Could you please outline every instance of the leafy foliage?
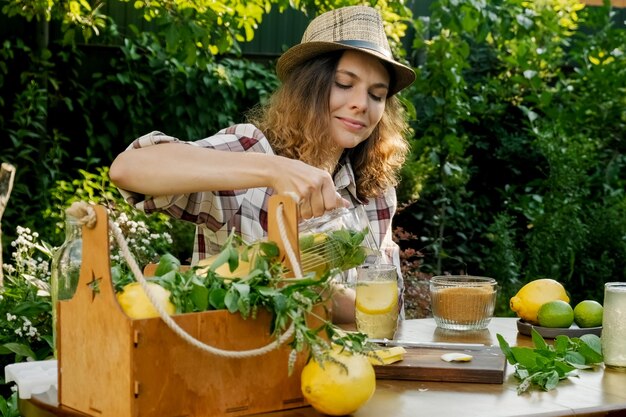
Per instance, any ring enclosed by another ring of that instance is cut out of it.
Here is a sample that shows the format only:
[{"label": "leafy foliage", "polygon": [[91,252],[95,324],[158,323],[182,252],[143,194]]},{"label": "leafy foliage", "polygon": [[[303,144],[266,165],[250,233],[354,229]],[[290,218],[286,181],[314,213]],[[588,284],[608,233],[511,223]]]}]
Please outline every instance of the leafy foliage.
[{"label": "leafy foliage", "polygon": [[0,361],[3,365],[28,359],[33,360],[40,360],[46,358],[52,354],[51,339],[51,306],[49,296],[50,261],[52,257],[53,248],[45,242],[41,241],[38,234],[26,228],[18,227],[19,238],[14,242],[15,250],[12,263],[3,264],[5,279],[4,285],[0,289]]},{"label": "leafy foliage", "polygon": [[578,370],[591,369],[596,365],[602,363],[603,359],[599,337],[593,334],[586,334],[578,338],[570,338],[564,335],[557,336],[553,345],[549,345],[533,327],[531,331],[534,348],[524,347],[511,347],[501,335],[497,334],[499,344],[509,363],[515,366],[515,375],[520,381],[517,389],[518,395],[526,392],[534,385],[546,391],[556,388],[559,381],[576,375]]},{"label": "leafy foliage", "polygon": [[430,20],[414,20],[417,35],[412,50],[418,81],[405,95],[415,106],[413,158],[405,167],[399,194],[409,205],[394,223],[419,237],[418,249],[423,255],[423,273],[465,272],[496,277],[503,289],[498,310],[506,315],[506,292],[539,277],[555,278],[564,284],[576,302],[586,298],[602,300],[602,283],[624,276],[626,262],[624,195],[624,144],[617,139],[625,127],[624,99],[626,30],[616,27],[609,7],[586,7],[574,0],[531,2],[512,0],[493,2],[461,2],[442,0],[432,3]]},{"label": "leafy foliage", "polygon": [[[170,254],[161,257],[152,280],[170,291],[170,299],[175,306],[177,313],[184,313],[226,309],[233,314],[238,314],[244,319],[255,318],[260,309],[267,310],[272,316],[270,333],[278,338],[293,324],[295,332],[290,344],[292,351],[291,358],[305,349],[318,360],[323,360],[332,343],[354,352],[370,351],[374,347],[366,342],[367,336],[361,333],[344,331],[330,322],[325,306],[329,302],[333,291],[330,278],[344,268],[354,268],[355,253],[364,251],[360,246],[365,234],[355,233],[346,241],[342,240],[343,249],[338,268],[330,269],[320,276],[312,273],[300,278],[287,277],[288,271],[278,257],[279,251],[277,243],[264,241],[247,244],[233,231],[209,267],[198,267],[182,270],[180,261]],[[226,264],[231,272],[237,270],[241,261],[250,262],[250,269],[241,277],[223,277],[216,271]],[[132,274],[117,270],[114,274],[114,284],[117,291],[134,280]],[[324,307],[325,313],[315,310],[315,306]]]}]

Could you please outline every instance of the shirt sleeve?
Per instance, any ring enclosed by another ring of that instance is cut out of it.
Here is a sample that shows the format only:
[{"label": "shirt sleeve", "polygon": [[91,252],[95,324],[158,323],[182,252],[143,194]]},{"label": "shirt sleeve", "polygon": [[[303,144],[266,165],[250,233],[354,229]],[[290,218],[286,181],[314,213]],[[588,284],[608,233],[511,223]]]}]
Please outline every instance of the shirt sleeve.
[{"label": "shirt sleeve", "polygon": [[[222,228],[240,208],[245,197],[249,190],[227,190],[200,192],[188,194],[159,196],[151,196],[120,189],[121,194],[129,204],[146,213],[163,212],[175,218],[184,220],[203,225],[211,230],[216,231]],[[184,143],[190,146],[235,152],[255,152],[273,154],[273,150],[262,132],[251,124],[238,124],[222,130],[210,137],[195,141],[184,141],[157,131],[152,132],[137,139],[130,144],[126,151],[131,152],[136,149],[167,143]],[[260,197],[259,205],[264,204],[263,197]]]}]

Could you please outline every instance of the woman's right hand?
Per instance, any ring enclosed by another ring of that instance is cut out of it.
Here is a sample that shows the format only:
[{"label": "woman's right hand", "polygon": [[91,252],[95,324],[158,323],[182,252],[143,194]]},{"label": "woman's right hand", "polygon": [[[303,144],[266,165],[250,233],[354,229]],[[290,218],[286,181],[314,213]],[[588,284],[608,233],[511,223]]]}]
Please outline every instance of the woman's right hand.
[{"label": "woman's right hand", "polygon": [[273,170],[274,175],[272,186],[277,193],[291,195],[297,199],[300,209],[300,217],[304,219],[321,216],[327,211],[342,207],[349,207],[349,202],[341,197],[336,191],[332,177],[328,172],[300,161],[282,157],[277,157],[276,165]]}]

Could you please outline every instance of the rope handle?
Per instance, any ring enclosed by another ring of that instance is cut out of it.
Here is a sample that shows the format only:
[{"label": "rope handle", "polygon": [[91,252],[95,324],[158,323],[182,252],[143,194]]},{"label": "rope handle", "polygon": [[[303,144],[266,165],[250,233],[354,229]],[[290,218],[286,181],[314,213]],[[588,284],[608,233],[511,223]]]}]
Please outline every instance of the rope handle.
[{"label": "rope handle", "polygon": [[[109,225],[124,257],[135,277],[165,324],[181,338],[190,344],[206,352],[219,356],[234,358],[244,358],[262,355],[276,349],[290,339],[296,330],[293,321],[287,330],[278,338],[265,346],[249,350],[235,351],[217,348],[200,341],[181,328],[163,308],[154,295],[128,246],[127,242],[120,228],[116,223],[109,219]],[[95,211],[92,206],[85,202],[74,202],[66,211],[67,215],[75,217],[79,223],[91,228],[95,227],[96,217]],[[278,205],[277,210],[277,223],[281,237],[285,245],[285,249],[294,269],[297,278],[301,278],[301,272],[296,255],[287,238],[283,216],[282,205]]]}]

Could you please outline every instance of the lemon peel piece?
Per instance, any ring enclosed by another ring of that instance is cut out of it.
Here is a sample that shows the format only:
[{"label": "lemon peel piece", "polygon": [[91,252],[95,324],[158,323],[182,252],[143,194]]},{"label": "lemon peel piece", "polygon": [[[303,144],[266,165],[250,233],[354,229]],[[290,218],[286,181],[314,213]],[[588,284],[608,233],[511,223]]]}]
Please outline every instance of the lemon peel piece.
[{"label": "lemon peel piece", "polygon": [[369,361],[374,365],[385,365],[397,362],[403,360],[406,352],[405,348],[401,346],[396,346],[388,348],[379,349],[372,352],[371,356],[368,356]]},{"label": "lemon peel piece", "polygon": [[468,362],[472,360],[473,356],[468,354],[456,352],[452,352],[441,355],[441,359],[447,362]]}]

